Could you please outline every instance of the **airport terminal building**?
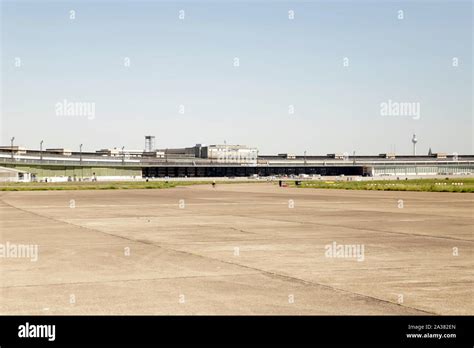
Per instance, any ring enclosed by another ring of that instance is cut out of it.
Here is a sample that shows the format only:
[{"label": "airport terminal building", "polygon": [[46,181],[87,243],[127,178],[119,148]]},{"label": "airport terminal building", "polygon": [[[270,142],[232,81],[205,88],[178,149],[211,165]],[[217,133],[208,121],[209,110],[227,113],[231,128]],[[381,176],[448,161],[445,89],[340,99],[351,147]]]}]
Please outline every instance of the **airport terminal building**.
[{"label": "airport terminal building", "polygon": [[286,153],[271,155],[261,155],[256,148],[243,145],[230,145],[226,144],[208,145],[197,144],[191,147],[167,149],[155,149],[150,140],[144,150],[102,149],[92,152],[73,151],[63,148],[53,148],[42,150],[27,149],[20,146],[0,146],[0,167],[16,170],[26,177],[31,176],[31,181],[49,177],[67,180],[88,180],[96,178],[109,179],[184,177],[212,177],[285,176],[317,175],[326,176],[405,176],[452,175],[470,175],[474,173],[474,155],[465,155],[438,153],[426,155],[401,155],[390,153],[374,155],[353,155],[336,153],[324,155],[298,155]]}]

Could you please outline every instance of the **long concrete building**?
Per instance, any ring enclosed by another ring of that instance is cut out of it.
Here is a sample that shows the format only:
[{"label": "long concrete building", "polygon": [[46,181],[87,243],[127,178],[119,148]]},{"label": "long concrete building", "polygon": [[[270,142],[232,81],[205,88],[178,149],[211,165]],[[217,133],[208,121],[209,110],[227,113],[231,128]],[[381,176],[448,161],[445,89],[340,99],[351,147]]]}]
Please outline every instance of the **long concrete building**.
[{"label": "long concrete building", "polygon": [[401,155],[390,153],[374,155],[353,155],[336,153],[324,155],[297,155],[291,154],[261,155],[256,148],[240,145],[197,145],[187,148],[134,150],[116,149],[101,149],[94,152],[78,152],[60,148],[36,150],[15,146],[0,146],[0,166],[31,174],[32,181],[47,177],[62,177],[71,180],[89,179],[99,177],[116,178],[195,177],[227,177],[311,175],[334,176],[340,175],[379,176],[440,175],[470,175],[474,173],[474,155],[465,155],[438,153],[427,155]]}]

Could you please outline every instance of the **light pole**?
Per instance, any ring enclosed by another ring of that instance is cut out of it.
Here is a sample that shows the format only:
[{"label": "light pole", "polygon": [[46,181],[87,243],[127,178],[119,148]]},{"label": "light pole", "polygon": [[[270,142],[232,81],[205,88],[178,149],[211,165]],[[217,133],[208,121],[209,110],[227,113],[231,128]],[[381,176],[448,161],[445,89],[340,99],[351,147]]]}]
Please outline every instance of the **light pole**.
[{"label": "light pole", "polygon": [[[224,142],[224,153],[225,159],[224,157],[224,162],[228,162],[227,161],[229,158],[227,146],[227,143],[225,139]],[[219,163],[219,160],[218,161]]]},{"label": "light pole", "polygon": [[80,165],[82,165],[82,150],[83,144],[80,144]]},{"label": "light pole", "polygon": [[307,151],[305,149],[304,154],[304,166],[306,166],[306,155]]},{"label": "light pole", "polygon": [[413,146],[413,156],[416,156],[416,144],[418,141],[417,136],[416,138],[416,134],[413,134],[412,140]]},{"label": "light pole", "polygon": [[125,146],[122,146],[122,165],[124,165],[125,161],[125,155],[124,150]]},{"label": "light pole", "polygon": [[41,140],[40,145],[40,161],[44,160],[43,159],[42,149],[43,143],[45,141]]},{"label": "light pole", "polygon": [[13,146],[15,138],[14,135],[11,139],[11,159],[13,162],[13,156],[14,158],[13,154],[14,154]]},{"label": "light pole", "polygon": [[81,179],[83,179],[83,174],[82,159],[82,150],[83,144],[80,144],[80,159],[81,175]]}]

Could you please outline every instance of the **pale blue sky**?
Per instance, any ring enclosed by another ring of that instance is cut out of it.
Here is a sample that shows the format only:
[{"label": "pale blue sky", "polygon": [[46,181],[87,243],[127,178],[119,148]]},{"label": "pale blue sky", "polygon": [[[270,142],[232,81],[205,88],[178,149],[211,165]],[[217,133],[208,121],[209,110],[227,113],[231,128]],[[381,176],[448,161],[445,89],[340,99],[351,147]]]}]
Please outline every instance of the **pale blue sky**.
[{"label": "pale blue sky", "polygon": [[[66,147],[75,149],[84,142],[84,151],[107,147],[143,148],[145,134],[156,135],[158,147],[176,147],[226,142],[256,146],[264,153],[286,152],[324,154],[332,152],[380,153],[395,150],[399,153],[411,153],[411,133],[419,135],[418,153],[426,153],[431,145],[433,151],[473,153],[472,78],[472,1],[466,1],[255,1],[196,1],[178,2],[156,1],[8,1],[2,0],[2,69],[1,144],[8,144],[10,136],[15,136],[17,144],[37,148],[43,138],[47,147]],[[55,115],[55,104],[64,100],[95,103],[95,118]],[[380,102],[391,101],[420,103],[421,119],[405,116],[380,116]],[[295,20],[288,20],[288,10],[295,10]],[[233,67],[234,56],[240,59],[240,67]],[[459,67],[452,67],[453,56],[459,59]],[[185,10],[184,21],[177,18],[181,9]],[[124,67],[124,57],[130,57],[130,67]],[[343,67],[343,57],[349,57],[349,67]],[[399,9],[404,11],[404,20],[397,19]],[[288,114],[288,105],[294,105],[295,114]],[[70,10],[76,10],[76,19],[70,20]],[[15,57],[21,58],[21,67],[15,67]],[[178,113],[180,104],[185,105],[185,114]]]}]

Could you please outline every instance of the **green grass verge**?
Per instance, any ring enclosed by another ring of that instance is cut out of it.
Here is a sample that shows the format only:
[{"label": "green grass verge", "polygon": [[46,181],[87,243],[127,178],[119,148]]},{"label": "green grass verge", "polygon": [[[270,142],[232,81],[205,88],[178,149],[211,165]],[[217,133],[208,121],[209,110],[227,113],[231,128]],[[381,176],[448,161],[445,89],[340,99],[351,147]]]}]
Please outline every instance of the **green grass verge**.
[{"label": "green grass verge", "polygon": [[[143,181],[137,182],[129,182],[124,181],[120,182],[73,182],[51,183],[31,182],[33,183],[0,183],[0,191],[39,191],[62,190],[104,190],[127,189],[157,189],[172,188],[178,186],[199,185],[206,184],[210,185],[213,181],[151,181],[147,182]],[[244,181],[217,181],[216,184],[219,185],[224,184],[241,183],[248,182]]]},{"label": "green grass verge", "polygon": [[421,179],[399,180],[381,180],[359,181],[338,181],[334,180],[302,181],[300,186],[296,186],[293,182],[289,184],[293,187],[327,189],[365,190],[390,191],[410,191],[433,192],[466,192],[470,193],[474,192],[474,178],[451,178],[447,179]]},{"label": "green grass verge", "polygon": [[[315,181],[301,181],[301,186],[296,186],[294,181],[288,181],[289,187],[327,189],[366,190],[389,191],[409,191],[432,192],[474,192],[474,178],[449,178],[448,180],[444,179],[421,179],[399,180],[385,180],[351,181],[321,180]],[[210,185],[213,181],[204,180],[200,181],[152,181],[128,182],[124,181],[118,182],[76,182],[54,183],[0,183],[0,191],[39,191],[62,190],[105,190],[128,189],[161,189],[192,185]],[[216,185],[243,183],[263,183],[268,181],[248,181],[236,180],[234,181],[217,181]]]}]

